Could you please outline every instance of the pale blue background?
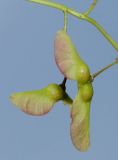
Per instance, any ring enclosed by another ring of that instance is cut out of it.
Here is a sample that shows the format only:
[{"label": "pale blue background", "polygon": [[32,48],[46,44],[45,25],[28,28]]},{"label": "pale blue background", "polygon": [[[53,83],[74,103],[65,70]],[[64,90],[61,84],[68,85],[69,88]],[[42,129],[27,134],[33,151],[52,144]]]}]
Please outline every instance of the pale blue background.
[{"label": "pale blue background", "polygon": [[[53,46],[55,34],[59,29],[63,27],[63,14],[59,11],[47,7],[29,3],[24,0],[0,0],[0,160],[79,160],[118,160],[118,66],[116,65],[97,78],[94,83],[94,88],[95,92],[92,103],[91,110],[91,145],[89,150],[85,153],[81,153],[75,149],[71,142],[69,130],[70,124],[70,120],[69,109],[59,102],[49,114],[43,117],[34,117],[26,115],[11,104],[8,97],[12,92],[22,91],[41,88],[52,82],[60,83],[63,78],[55,64],[54,59],[54,46]],[[68,31],[81,55],[89,65],[92,73],[98,70],[107,64],[112,62],[118,54],[106,40],[92,25],[87,22],[80,20],[78,20],[69,15]],[[118,19],[116,15],[118,15],[118,0],[99,0],[95,10],[91,13],[91,17],[95,18],[110,34],[118,43]],[[84,11],[93,0],[64,0],[63,3],[80,11]],[[76,86],[75,82],[69,81],[67,83],[69,93],[73,98],[76,93]]]}]

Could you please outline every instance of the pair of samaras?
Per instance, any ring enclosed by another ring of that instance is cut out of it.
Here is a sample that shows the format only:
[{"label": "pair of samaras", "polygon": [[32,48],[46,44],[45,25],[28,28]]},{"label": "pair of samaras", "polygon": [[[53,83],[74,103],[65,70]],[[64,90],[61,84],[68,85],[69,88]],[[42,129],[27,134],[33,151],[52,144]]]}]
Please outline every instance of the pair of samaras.
[{"label": "pair of samaras", "polygon": [[62,74],[67,78],[72,80],[76,80],[79,87],[78,93],[73,102],[71,112],[71,117],[72,121],[71,122],[71,126],[70,130],[72,141],[76,148],[80,150],[81,151],[85,151],[88,149],[90,142],[90,129],[89,125],[90,117],[90,107],[91,101],[93,94],[93,90],[92,85],[90,81],[91,77],[89,68],[87,64],[82,60],[75,47],[71,39],[67,33],[63,30],[61,30],[57,32],[55,40],[55,60],[58,67]]},{"label": "pair of samaras", "polygon": [[61,100],[66,104],[70,106],[71,108],[71,120],[72,118],[70,130],[72,141],[76,148],[80,150],[80,151],[84,151],[88,149],[90,141],[89,128],[90,110],[90,106],[93,93],[93,90],[92,85],[90,82],[90,73],[89,68],[86,63],[82,60],[70,38],[64,30],[61,30],[57,32],[55,40],[55,60],[58,67],[62,73],[65,77],[72,80],[76,80],[79,87],[79,90],[73,102],[72,100],[60,85],[55,84],[51,84],[44,88],[40,90],[31,91],[27,92],[22,92],[11,95],[11,100],[15,105],[28,114],[35,115],[43,115],[49,112],[53,107],[55,103]]}]

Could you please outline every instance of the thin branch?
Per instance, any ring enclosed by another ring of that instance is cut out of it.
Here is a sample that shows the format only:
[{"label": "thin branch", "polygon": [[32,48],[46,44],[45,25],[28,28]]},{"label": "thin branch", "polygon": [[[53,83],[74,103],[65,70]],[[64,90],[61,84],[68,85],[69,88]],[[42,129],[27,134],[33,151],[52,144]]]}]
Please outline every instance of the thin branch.
[{"label": "thin branch", "polygon": [[108,41],[118,52],[118,43],[112,39],[110,35],[106,32],[104,28],[98,24],[95,20],[91,18],[86,16],[86,21],[87,21],[95,26],[100,32]]},{"label": "thin branch", "polygon": [[97,0],[93,0],[93,2],[90,6],[87,11],[82,14],[86,15],[89,15],[92,11],[96,5],[97,4]]},{"label": "thin branch", "polygon": [[115,61],[110,64],[109,64],[97,72],[92,75],[91,78],[92,76],[92,81],[100,74],[109,68],[118,63],[118,58],[116,58]]},{"label": "thin branch", "polygon": [[46,0],[27,0],[25,1],[37,3],[43,5],[53,8],[55,8],[64,12],[66,12],[67,8],[67,7],[58,3]]},{"label": "thin branch", "polygon": [[67,12],[64,12],[64,31],[67,32]]},{"label": "thin branch", "polygon": [[114,41],[108,33],[104,30],[102,26],[99,25],[101,24],[99,24],[93,19],[89,17],[88,16],[78,12],[72,9],[60,4],[46,0],[28,0],[26,1],[37,3],[43,5],[49,6],[50,7],[55,8],[65,13],[71,14],[72,15],[79,19],[85,20],[87,21],[96,27],[100,32],[109,42],[118,52],[118,43]]}]

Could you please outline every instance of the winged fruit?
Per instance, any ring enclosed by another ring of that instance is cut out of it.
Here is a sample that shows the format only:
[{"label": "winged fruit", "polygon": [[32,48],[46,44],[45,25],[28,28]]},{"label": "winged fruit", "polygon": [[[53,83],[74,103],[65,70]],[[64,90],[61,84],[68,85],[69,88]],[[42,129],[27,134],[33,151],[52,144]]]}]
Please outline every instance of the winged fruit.
[{"label": "winged fruit", "polygon": [[90,78],[90,73],[89,68],[86,63],[82,60],[79,54],[78,54],[76,49],[71,39],[67,33],[67,32],[62,29],[63,30],[59,30],[56,34],[55,41],[55,60],[58,67],[64,76],[68,78],[68,79],[77,80],[78,82],[83,84],[87,82]]},{"label": "winged fruit", "polygon": [[71,116],[72,119],[71,124],[71,138],[73,143],[75,147],[81,151],[85,151],[89,148],[90,142],[90,111],[90,107],[93,94],[93,89],[91,84],[89,83],[82,86],[80,86],[79,90],[76,97],[75,97],[74,101],[72,105]]},{"label": "winged fruit", "polygon": [[22,110],[22,111],[28,113],[26,114],[35,115],[43,115],[49,112],[53,107],[56,102],[60,100],[66,100],[66,103],[72,103],[72,101],[69,97],[62,89],[59,85],[55,84],[51,84],[46,87],[40,90],[29,91],[23,92],[15,93],[10,96],[12,103]]}]

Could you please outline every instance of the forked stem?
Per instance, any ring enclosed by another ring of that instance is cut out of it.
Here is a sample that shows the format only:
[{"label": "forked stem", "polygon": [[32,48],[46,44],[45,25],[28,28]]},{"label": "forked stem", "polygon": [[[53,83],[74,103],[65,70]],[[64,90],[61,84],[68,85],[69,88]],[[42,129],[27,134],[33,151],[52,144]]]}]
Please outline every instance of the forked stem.
[{"label": "forked stem", "polygon": [[83,13],[85,15],[89,15],[96,5],[97,4],[97,0],[93,0],[93,2],[90,6],[87,11]]},{"label": "forked stem", "polygon": [[[101,24],[99,24],[93,19],[87,16],[88,14],[89,13],[92,11],[95,5],[94,3],[94,5],[90,6],[90,7],[87,12],[88,12],[86,15],[85,13],[83,14],[78,12],[70,8],[68,8],[68,7],[61,4],[58,4],[58,3],[47,0],[28,0],[26,1],[37,3],[43,5],[49,6],[50,7],[55,8],[65,13],[71,14],[72,15],[79,19],[85,20],[87,21],[96,27],[100,32],[109,42],[118,52],[118,43],[114,41],[108,33],[104,30],[102,26],[99,25]],[[95,1],[93,2],[95,3]]]},{"label": "forked stem", "polygon": [[100,74],[109,68],[118,63],[118,58],[116,58],[115,61],[108,65],[103,68],[97,72],[93,74],[92,74],[91,78],[92,76],[92,81]]}]

